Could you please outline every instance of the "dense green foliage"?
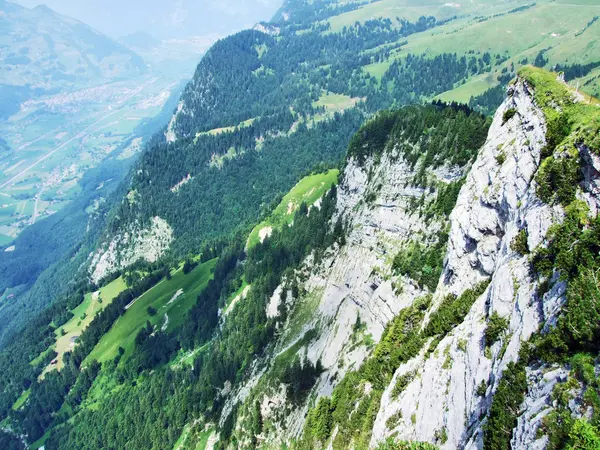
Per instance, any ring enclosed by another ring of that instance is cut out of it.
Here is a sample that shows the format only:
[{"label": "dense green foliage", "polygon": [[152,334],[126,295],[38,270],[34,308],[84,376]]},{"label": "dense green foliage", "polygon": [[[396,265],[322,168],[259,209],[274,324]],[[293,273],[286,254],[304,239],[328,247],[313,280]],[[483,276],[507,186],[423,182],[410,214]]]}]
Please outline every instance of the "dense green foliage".
[{"label": "dense green foliage", "polygon": [[24,450],[26,447],[19,438],[10,433],[0,430],[0,448],[7,450]]},{"label": "dense green foliage", "polygon": [[517,114],[517,110],[514,108],[509,108],[503,113],[503,117],[502,122],[504,124],[507,122]]},{"label": "dense green foliage", "polygon": [[488,116],[492,116],[496,112],[497,108],[501,105],[505,97],[506,87],[503,83],[487,90],[483,93],[479,95],[470,97],[469,106],[474,109]]},{"label": "dense green foliage", "polygon": [[[352,110],[335,117],[332,121],[322,122],[311,128],[302,127],[294,134],[266,140],[259,152],[254,150],[256,140],[270,129],[275,132],[274,128],[262,128],[259,121],[237,133],[224,133],[216,136],[206,135],[187,143],[161,144],[145,153],[140,164],[140,175],[134,179],[134,185],[140,198],[154,198],[153,202],[122,203],[112,229],[138,215],[150,217],[158,214],[167,220],[176,232],[175,252],[186,254],[190,249],[199,248],[207,238],[225,236],[237,230],[245,230],[258,219],[258,211],[270,212],[270,206],[282,192],[286,192],[303,176],[319,165],[329,167],[336,165],[342,157],[350,136],[363,120],[363,114]],[[244,150],[235,159],[226,161],[221,168],[209,166],[212,156],[230,148]],[[169,190],[191,172],[193,178],[175,194]],[[169,167],[168,171],[164,170],[165,165]]]},{"label": "dense green foliage", "polygon": [[417,373],[413,372],[409,372],[398,377],[392,391],[392,396],[397,397],[403,392],[408,385],[415,377]]},{"label": "dense green foliage", "polygon": [[[334,242],[333,234],[326,232],[335,203],[336,193],[335,187],[325,196],[319,209],[313,209],[309,215],[306,205],[301,206],[295,215],[292,227],[285,227],[251,249],[244,261],[243,242],[241,236],[232,241],[221,253],[213,279],[199,297],[182,328],[172,335],[157,331],[152,338],[147,329],[138,339],[136,351],[132,357],[106,373],[118,386],[110,396],[101,399],[96,409],[82,408],[63,426],[55,428],[47,443],[48,448],[80,448],[92,442],[111,447],[162,448],[172,447],[186,423],[196,417],[217,418],[223,406],[218,391],[227,382],[235,383],[242,380],[252,361],[261,354],[275,332],[273,319],[268,320],[265,314],[265,306],[285,271],[297,266],[310,250],[316,252]],[[306,388],[306,383],[318,375],[321,369],[317,366],[297,362],[286,369],[281,378],[288,384],[293,395],[302,395]],[[239,285],[232,281],[242,276],[252,286],[245,299],[236,305],[219,328],[215,328],[218,322],[217,313],[206,313],[224,302]],[[203,347],[193,362],[193,370],[174,370],[163,364],[180,348],[193,349]],[[160,360],[151,359],[140,366],[140,358],[150,349],[159,349]],[[222,439],[226,442],[232,432],[228,427],[236,416],[232,416],[222,430]],[[214,339],[202,346],[214,333]],[[149,339],[154,339],[151,345],[145,345]],[[151,405],[163,405],[157,409]]]},{"label": "dense green foliage", "polygon": [[433,336],[439,334],[446,334],[463,321],[476,299],[480,297],[485,291],[489,283],[489,279],[480,283],[473,288],[467,290],[458,297],[451,294],[445,298],[437,310],[432,314],[428,323],[424,330],[425,336]]},{"label": "dense green foliage", "polygon": [[512,435],[512,431],[516,426],[519,413],[519,408],[524,399],[525,393],[527,389],[527,382],[525,370],[526,364],[526,358],[521,357],[518,363],[509,363],[502,375],[502,378],[494,395],[493,401],[488,414],[488,420],[484,427],[484,448],[487,450],[511,450],[510,442]]},{"label": "dense green foliage", "polygon": [[389,89],[397,105],[419,103],[424,99],[433,97],[438,93],[452,90],[460,81],[476,75],[491,71],[492,57],[487,52],[480,56],[459,56],[454,53],[445,53],[431,58],[425,55],[418,55],[408,54],[405,59],[394,61],[382,78],[381,84]]},{"label": "dense green foliage", "polygon": [[391,438],[378,445],[377,450],[436,450],[439,448],[434,445],[429,443],[421,442],[417,442],[397,441]]},{"label": "dense green foliage", "polygon": [[548,202],[554,199],[558,202],[564,205],[570,204],[575,198],[576,190],[580,180],[579,163],[579,158],[575,156],[567,154],[563,154],[557,157],[553,156],[548,157],[542,164],[536,175],[536,180],[538,184],[537,194],[543,201]]},{"label": "dense green foliage", "polygon": [[508,319],[501,316],[495,310],[489,317],[487,326],[484,335],[485,343],[488,347],[493,345],[505,332],[508,326]]},{"label": "dense green foliage", "polygon": [[521,255],[525,255],[529,253],[528,240],[528,234],[526,228],[522,228],[513,239],[511,243],[511,250],[515,251]]},{"label": "dense green foliage", "polygon": [[600,432],[597,427],[591,425],[583,419],[577,419],[569,432],[569,439],[565,450],[574,450],[578,449],[585,450],[594,450],[600,448]]},{"label": "dense green foliage", "polygon": [[585,64],[574,64],[570,65],[566,64],[558,64],[553,68],[557,72],[563,72],[564,74],[565,81],[570,81],[574,79],[584,77],[594,69],[600,66],[600,61],[598,61]]},{"label": "dense green foliage", "polygon": [[309,361],[301,362],[298,357],[291,364],[285,367],[280,377],[280,381],[286,385],[288,397],[292,400],[293,403],[298,404],[302,401],[314,385],[316,380],[323,370],[320,360],[315,366]]},{"label": "dense green foliage", "polygon": [[413,166],[420,162],[422,168],[434,168],[447,164],[463,166],[474,158],[485,141],[490,123],[485,117],[472,111],[468,107],[460,105],[447,105],[441,102],[434,102],[432,106],[422,107],[413,106],[402,108],[398,111],[382,112],[363,126],[352,139],[349,146],[348,154],[361,162],[370,156],[380,154],[385,150],[390,150],[395,145],[400,146],[400,152]]},{"label": "dense green foliage", "polygon": [[437,244],[433,245],[420,244],[417,240],[408,244],[407,247],[398,253],[393,260],[392,267],[395,272],[409,277],[417,282],[420,287],[434,291],[437,285],[442,269],[445,248],[447,241],[447,235],[443,235]]}]

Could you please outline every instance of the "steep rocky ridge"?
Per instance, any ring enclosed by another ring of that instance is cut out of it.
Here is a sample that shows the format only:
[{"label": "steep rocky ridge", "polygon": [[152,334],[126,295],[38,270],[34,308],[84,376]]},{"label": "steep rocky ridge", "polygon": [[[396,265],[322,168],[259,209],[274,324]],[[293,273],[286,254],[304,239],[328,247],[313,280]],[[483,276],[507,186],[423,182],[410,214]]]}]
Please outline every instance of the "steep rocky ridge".
[{"label": "steep rocky ridge", "polygon": [[[403,309],[428,292],[429,288],[393,269],[394,256],[415,241],[433,246],[447,234],[448,216],[430,213],[444,188],[461,183],[483,138],[473,137],[478,143],[461,164],[436,164],[426,167],[426,153],[436,154],[438,150],[419,132],[412,135],[410,120],[396,125],[381,146],[369,142],[369,132],[364,130],[365,140],[358,143],[359,152],[349,155],[338,190],[338,199],[334,221],[341,220],[347,232],[345,245],[330,248],[319,262],[310,257],[297,273],[275,292],[268,308],[284,315],[279,337],[272,351],[272,357],[257,366],[254,376],[234,394],[230,403],[245,401],[250,409],[258,398],[264,421],[273,424],[273,428],[263,438],[280,442],[300,435],[308,407],[317,396],[329,395],[347,373],[358,368],[381,338],[389,322]],[[286,390],[276,377],[279,367],[295,355],[314,364],[320,363],[324,369],[306,401],[296,404],[286,401]],[[451,126],[458,116],[466,118],[464,111],[454,111],[449,107],[426,107],[409,107],[394,114],[404,118],[408,117],[426,128],[431,118],[426,115],[432,112],[447,119],[437,124],[438,129],[450,130],[444,142],[450,148],[459,131]],[[247,428],[243,422],[250,416],[249,411],[240,415],[238,430],[242,442]],[[472,136],[485,136],[486,120],[477,116],[480,131],[471,131]],[[297,294],[290,286],[296,283],[300,285]],[[223,416],[224,420],[232,408],[226,408]],[[386,120],[377,117],[373,123]],[[363,152],[372,153],[364,159]],[[436,128],[432,123],[429,132]]]},{"label": "steep rocky ridge", "polygon": [[[487,278],[491,278],[490,285],[474,304],[464,321],[438,344],[438,350],[430,359],[416,362],[420,376],[410,383],[397,400],[390,399],[390,392],[395,380],[409,369],[415,371],[415,360],[399,368],[391,385],[384,394],[381,408],[375,423],[372,442],[376,442],[395,431],[404,439],[435,441],[438,430],[446,430],[447,440],[442,448],[480,448],[482,436],[480,422],[490,404],[490,395],[478,396],[477,387],[483,381],[492,385],[487,394],[494,390],[507,363],[517,359],[521,342],[528,339],[538,326],[557,312],[564,291],[559,285],[542,300],[537,297],[535,283],[530,274],[528,259],[511,249],[511,242],[521,229],[527,229],[529,248],[535,248],[542,242],[550,226],[561,217],[560,208],[553,208],[541,202],[534,193],[533,178],[540,161],[540,153],[545,141],[546,126],[543,113],[535,104],[526,82],[519,80],[509,91],[509,97],[497,112],[486,143],[479,155],[460,194],[456,207],[451,216],[452,225],[444,270],[434,298],[434,305],[440,302],[447,293],[458,295]],[[484,337],[488,317],[495,312],[509,320],[508,333],[503,342],[496,342],[487,354]],[[400,410],[405,419],[391,429],[386,425],[387,419]],[[519,112],[511,120],[504,121],[505,112],[513,107]],[[449,356],[451,362],[449,368],[445,362]],[[416,423],[409,420],[416,413]]]},{"label": "steep rocky ridge", "polygon": [[[372,431],[367,432],[372,448],[390,437],[405,441],[429,441],[443,448],[483,448],[484,432],[494,397],[509,363],[517,362],[523,343],[531,339],[542,326],[553,327],[566,300],[567,283],[556,273],[547,292],[541,291],[539,278],[531,266],[529,251],[546,246],[549,229],[564,219],[564,206],[539,199],[537,175],[547,144],[547,116],[535,99],[534,86],[521,76],[509,87],[507,99],[497,111],[485,142],[472,166],[428,168],[428,178],[450,184],[469,172],[449,219],[449,237],[441,277],[421,323],[421,350],[402,362],[379,394],[372,382],[348,377],[368,360],[401,310],[417,306],[428,289],[394,271],[392,259],[415,239],[431,247],[448,224],[444,218],[425,219],[426,206],[440,191],[413,185],[420,169],[406,161],[399,145],[390,146],[382,155],[369,155],[363,162],[351,152],[339,186],[336,216],[343,218],[348,237],[344,246],[330,249],[319,264],[309,259],[295,279],[300,280],[299,297],[286,286],[279,288],[271,302],[284,303],[289,312],[269,363],[263,364],[249,383],[234,395],[232,403],[244,401],[236,429],[241,442],[246,438],[247,422],[254,402],[259,402],[263,419],[274,424],[260,436],[268,442],[281,442],[300,437],[305,420],[304,437],[321,408],[313,409],[319,397],[333,395],[337,402],[345,401],[346,378],[360,384],[353,413],[350,408],[350,419],[361,410],[363,398],[375,395],[370,407]],[[547,448],[550,439],[539,431],[547,426],[545,419],[556,407],[554,390],[569,379],[570,367],[564,364],[540,364],[526,368],[527,390],[511,439],[513,448]],[[282,359],[288,360],[295,353],[307,362],[320,363],[325,368],[304,402],[294,404],[274,374]],[[592,214],[597,210],[597,156],[584,144],[578,144],[584,181],[578,196],[586,201]],[[427,325],[437,320],[446,305],[476,292],[465,316],[444,333],[432,336]],[[342,448],[339,435],[352,432],[351,443],[358,446],[364,437],[358,430],[333,421],[334,428],[325,435],[330,448]],[[504,325],[491,343],[488,330],[498,321]],[[582,403],[583,390],[573,390],[574,405]],[[519,250],[514,242],[526,235],[526,251]],[[574,417],[582,417],[578,407],[571,407]],[[420,208],[409,199],[423,199]]]}]

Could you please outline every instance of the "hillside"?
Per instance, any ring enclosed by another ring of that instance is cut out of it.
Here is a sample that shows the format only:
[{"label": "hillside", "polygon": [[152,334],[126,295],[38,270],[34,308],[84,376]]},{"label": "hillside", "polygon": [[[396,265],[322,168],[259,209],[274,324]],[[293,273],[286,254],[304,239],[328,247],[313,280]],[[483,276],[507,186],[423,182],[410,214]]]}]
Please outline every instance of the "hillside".
[{"label": "hillside", "polygon": [[66,88],[88,86],[92,82],[96,84],[141,74],[146,70],[143,60],[127,48],[78,21],[60,15],[45,6],[28,9],[17,4],[2,0],[0,4],[0,38],[2,42],[0,53],[0,97],[2,105],[0,112],[0,119],[18,111],[20,104],[29,99],[47,93],[55,93]]},{"label": "hillside", "polygon": [[[217,42],[201,60],[194,77],[185,90],[169,126],[143,156],[130,190],[136,201],[123,202],[90,268],[95,273],[95,262],[104,257],[115,258],[123,249],[113,237],[150,230],[155,216],[169,224],[175,238],[163,251],[180,257],[192,248],[200,248],[204,242],[250,226],[258,217],[257,212],[264,214],[277,196],[289,190],[308,169],[336,165],[350,137],[364,120],[381,109],[437,99],[462,102],[491,115],[503,100],[506,85],[522,64],[533,63],[550,68],[558,63],[570,82],[591,93],[596,92],[597,45],[600,34],[600,22],[593,20],[600,9],[590,2],[541,2],[534,4],[514,2],[475,2],[460,6],[434,1],[418,6],[398,0],[364,3],[308,2],[288,1],[272,21]],[[506,37],[497,39],[499,28]]]},{"label": "hillside", "polygon": [[[52,269],[68,282],[54,299],[41,294],[58,291],[40,286],[24,309],[41,308],[18,332],[6,335],[0,360],[0,447],[222,449],[248,448],[331,449],[600,449],[599,254],[600,101],[590,95],[597,91],[598,5],[586,0],[541,1],[536,3],[476,1],[463,5],[437,1],[382,0],[374,2],[288,0],[272,20],[216,42],[203,57],[166,126],[150,140],[92,234]],[[17,304],[0,303],[0,320],[12,321]]]},{"label": "hillside", "polygon": [[[522,68],[492,121],[466,107],[438,103],[376,114],[351,140],[338,179],[311,208],[302,203],[289,222],[281,206],[302,198],[330,174],[311,175],[297,184],[267,219],[273,231],[246,251],[247,233],[203,250],[203,254],[169,270],[163,265],[138,264],[120,278],[110,281],[97,294],[80,291],[82,297],[66,299],[74,313],[65,316],[61,304],[38,319],[2,357],[14,370],[3,373],[5,425],[50,448],[113,447],[208,448],[287,447],[296,448],[394,448],[406,441],[430,443],[432,448],[555,449],[599,442],[597,390],[598,336],[596,271],[598,263],[597,169],[600,110],[554,75],[536,67]],[[114,298],[79,334],[73,350],[63,355],[60,372],[50,371],[37,381],[33,379],[55,356],[52,350],[61,322],[69,335],[74,319],[95,298]],[[175,313],[172,305],[181,305],[188,314]],[[8,433],[0,438],[15,443]]]},{"label": "hillside", "polygon": [[[1,2],[0,11],[0,59],[6,58],[0,65],[0,110],[6,109],[6,117],[0,112],[0,279],[0,342],[16,330],[76,283],[75,274],[95,246],[98,231],[104,229],[106,216],[116,200],[122,197],[123,183],[139,153],[156,130],[168,123],[181,91],[191,76],[199,54],[192,52],[187,57],[187,68],[160,62],[148,68],[135,53],[81,23],[43,8],[28,9],[9,2]],[[14,103],[3,94],[19,94]],[[18,49],[20,62],[14,57]]]}]

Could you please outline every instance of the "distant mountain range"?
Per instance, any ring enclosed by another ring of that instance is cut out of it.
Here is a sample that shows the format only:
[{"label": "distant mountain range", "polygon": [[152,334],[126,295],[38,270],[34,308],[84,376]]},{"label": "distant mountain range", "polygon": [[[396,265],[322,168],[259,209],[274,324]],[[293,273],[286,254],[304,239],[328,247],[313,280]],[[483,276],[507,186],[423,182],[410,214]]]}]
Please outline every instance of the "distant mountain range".
[{"label": "distant mountain range", "polygon": [[83,1],[61,0],[12,0],[22,5],[30,7],[43,3],[61,13],[78,19],[112,37],[116,38],[140,31],[147,33],[161,40],[174,38],[181,39],[202,34],[217,33],[223,35],[252,26],[256,22],[269,18],[283,2],[283,0],[164,0],[158,1],[136,0],[89,0]]},{"label": "distant mountain range", "polygon": [[0,0],[0,105],[0,117],[14,112],[21,102],[36,95],[47,92],[54,92],[66,88],[98,83],[138,75],[147,70],[144,60],[130,49],[84,24],[78,21],[61,15],[45,6],[40,6],[30,9],[17,4]]}]

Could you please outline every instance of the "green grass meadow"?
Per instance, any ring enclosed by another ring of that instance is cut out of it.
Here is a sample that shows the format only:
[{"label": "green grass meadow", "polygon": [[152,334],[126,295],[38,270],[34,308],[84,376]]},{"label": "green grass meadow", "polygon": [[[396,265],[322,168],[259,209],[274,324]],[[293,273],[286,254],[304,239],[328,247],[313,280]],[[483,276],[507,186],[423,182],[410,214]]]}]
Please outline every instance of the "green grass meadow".
[{"label": "green grass meadow", "polygon": [[[119,347],[123,347],[125,351],[124,358],[128,357],[133,351],[135,344],[135,337],[148,320],[154,326],[161,328],[166,324],[166,331],[172,331],[182,323],[188,310],[195,304],[197,297],[212,277],[212,270],[218,260],[214,259],[200,265],[187,275],[183,273],[182,266],[175,272],[170,280],[164,279],[155,286],[140,296],[115,323],[111,329],[100,340],[85,361],[91,361],[95,359],[101,362],[114,358],[118,353]],[[148,311],[149,306],[156,310],[156,314],[151,316]],[[184,291],[181,295],[175,296],[180,290]],[[165,314],[168,319],[166,323]]]},{"label": "green grass meadow", "polygon": [[312,205],[324,195],[336,183],[340,171],[336,169],[332,169],[327,172],[308,176],[299,181],[282,200],[273,212],[270,217],[256,226],[249,235],[247,246],[250,248],[260,242],[260,231],[268,227],[275,228],[290,224],[293,220],[294,214],[297,209],[302,203],[306,203],[308,206]]}]

